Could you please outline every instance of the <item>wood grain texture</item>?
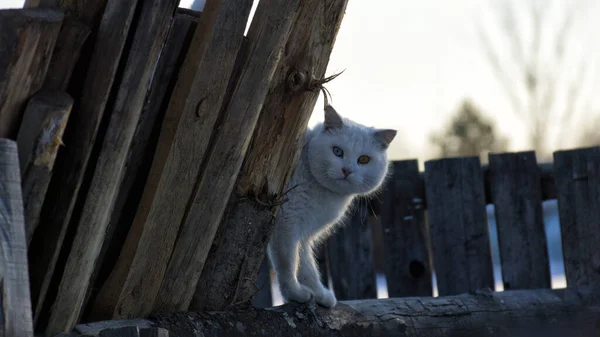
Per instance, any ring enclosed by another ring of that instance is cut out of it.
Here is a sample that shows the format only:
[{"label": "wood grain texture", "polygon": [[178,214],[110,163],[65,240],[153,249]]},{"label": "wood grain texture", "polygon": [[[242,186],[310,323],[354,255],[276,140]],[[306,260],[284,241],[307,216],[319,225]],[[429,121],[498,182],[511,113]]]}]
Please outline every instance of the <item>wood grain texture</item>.
[{"label": "wood grain texture", "polygon": [[73,98],[65,92],[46,90],[37,93],[28,102],[23,118],[23,122],[18,133],[17,140],[19,148],[19,158],[22,176],[23,200],[27,242],[30,242],[34,232],[40,222],[40,214],[52,174],[55,161],[59,148],[62,143],[62,138],[73,104]]},{"label": "wood grain texture", "polygon": [[600,252],[597,247],[600,239],[600,147],[594,147],[567,151],[559,151],[554,153],[554,173],[558,195],[557,199],[560,219],[561,233],[565,271],[568,287],[577,287],[597,285],[600,281]]},{"label": "wood grain texture", "polygon": [[550,273],[545,230],[544,226],[541,196],[541,173],[536,161],[535,151],[528,152],[497,154],[489,154],[490,185],[495,211],[502,270],[502,277],[505,290],[515,289],[550,288]]},{"label": "wood grain texture", "polygon": [[2,50],[0,57],[0,138],[8,138],[15,139],[20,126],[23,112],[26,104],[31,95],[40,89],[44,81],[52,53],[64,15],[59,11],[48,9],[10,9],[8,10],[0,10],[0,43]]},{"label": "wood grain texture", "polygon": [[140,206],[115,270],[107,287],[107,298],[118,298],[116,302],[107,301],[107,310],[114,309],[114,318],[143,316],[151,311],[177,236],[196,183],[202,161],[208,149],[208,142],[215,127],[242,38],[251,7],[251,2],[240,3],[232,0],[208,2],[202,15],[182,70],[187,76],[180,76],[165,118],[155,158]]},{"label": "wood grain texture", "polygon": [[89,288],[93,283],[92,278],[105,237],[106,231],[124,173],[128,153],[141,113],[159,54],[167,34],[171,18],[178,4],[178,0],[154,0],[141,3],[141,12],[137,21],[131,47],[125,65],[123,77],[119,86],[115,102],[110,113],[110,121],[102,145],[94,173],[76,229],[76,233],[51,312],[46,334],[51,335],[72,329],[80,317]]},{"label": "wood grain texture", "polygon": [[370,217],[371,209],[369,200],[355,200],[356,207],[349,215],[345,225],[337,230],[327,241],[327,248],[330,265],[330,271],[334,292],[338,300],[352,300],[376,298],[377,292],[375,274],[373,266],[372,241]]},{"label": "wood grain texture", "polygon": [[[325,1],[302,1],[296,15],[280,61],[275,72],[265,101],[237,184],[217,233],[195,293],[191,308],[198,310],[221,310],[232,303],[246,301],[257,291],[254,282],[263,258],[274,215],[278,207],[265,207],[260,203],[275,206],[284,192],[285,186],[294,168],[307,124],[318,96],[318,90],[310,91],[313,79],[323,78],[338,29],[348,0]],[[296,82],[297,77],[305,80]]]},{"label": "wood grain texture", "polygon": [[[191,39],[196,26],[197,18],[182,14],[177,14],[172,21],[168,36],[162,50],[146,100],[130,147],[124,175],[107,230],[106,239],[101,250],[99,260],[103,264],[95,271],[97,275],[95,289],[91,295],[91,302],[102,301],[97,292],[105,282],[115,266],[139,205],[149,174],[169,100],[177,82],[179,71],[187,53]],[[102,305],[91,304],[92,308],[88,320],[94,320],[111,319],[112,313],[98,311]]]},{"label": "wood grain texture", "polygon": [[[289,34],[300,0],[267,0],[259,2],[256,12],[248,33],[248,51],[242,64],[240,76],[225,110],[217,133],[212,141],[213,147],[203,162],[203,169],[198,179],[195,191],[175,245],[153,309],[157,311],[187,310],[191,301],[215,235],[236,181],[273,77]],[[255,277],[260,261],[259,259],[255,268],[252,277]]]},{"label": "wood grain texture", "polygon": [[25,0],[25,7],[29,8],[33,7],[50,8],[55,8],[61,10],[69,18],[75,19],[92,28],[94,28],[100,23],[102,15],[109,0]]},{"label": "wood grain texture", "polygon": [[434,160],[425,162],[425,181],[431,241],[438,287],[440,296],[457,294],[484,288],[493,288],[494,282],[487,220],[482,171],[478,157],[466,157]]},{"label": "wood grain texture", "polygon": [[37,321],[45,304],[48,309],[52,303],[45,303],[49,285],[54,273],[55,267],[82,182],[111,91],[135,9],[135,4],[131,2],[113,0],[108,4],[97,34],[94,50],[79,99],[81,103],[72,112],[64,136],[65,146],[60,148],[56,161],[54,171],[43,207],[41,216],[46,222],[34,235],[29,249],[32,297],[34,309],[34,321]]},{"label": "wood grain texture", "polygon": [[430,250],[429,235],[425,221],[425,211],[424,207],[425,193],[424,182],[419,179],[419,170],[417,160],[394,161],[391,166],[392,174],[383,189],[381,211],[381,221],[383,229],[385,272],[387,280],[388,291],[389,297],[424,296],[432,296],[432,283],[431,276],[432,272]]},{"label": "wood grain texture", "polygon": [[2,305],[0,309],[0,336],[18,336],[29,337],[33,336],[33,331],[28,271],[27,266],[27,244],[25,234],[25,226],[23,214],[23,206],[21,190],[21,176],[19,168],[19,160],[16,142],[6,139],[0,139],[0,229],[2,234],[0,238],[0,283],[2,287],[0,298]]}]

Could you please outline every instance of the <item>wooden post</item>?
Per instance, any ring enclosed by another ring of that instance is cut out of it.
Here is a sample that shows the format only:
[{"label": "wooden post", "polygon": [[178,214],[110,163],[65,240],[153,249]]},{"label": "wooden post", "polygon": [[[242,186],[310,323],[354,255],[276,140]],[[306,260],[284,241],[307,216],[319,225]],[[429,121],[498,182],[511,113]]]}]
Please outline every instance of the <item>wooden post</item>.
[{"label": "wooden post", "polygon": [[252,305],[257,308],[264,308],[273,306],[273,302],[271,290],[270,265],[268,258],[265,257],[261,266],[258,273],[257,280],[257,291],[256,295],[252,299]]},{"label": "wooden post", "polygon": [[432,274],[429,237],[425,221],[425,193],[423,181],[419,177],[418,160],[406,160],[393,162],[392,174],[386,185],[382,196],[381,219],[383,228],[385,272],[387,279],[389,297],[424,296],[432,296]]},{"label": "wooden post", "polygon": [[0,37],[2,52],[0,56],[0,138],[15,138],[21,122],[23,111],[27,101],[33,93],[40,89],[44,80],[50,59],[59,31],[63,18],[63,14],[55,10],[45,9],[11,9],[9,10],[0,10]]},{"label": "wooden post", "polygon": [[255,200],[275,205],[285,191],[285,185],[294,168],[307,124],[318,96],[318,90],[312,91],[313,78],[319,79],[323,78],[336,35],[348,0],[338,0],[327,3],[311,0],[301,2],[281,60],[275,73],[265,102],[233,196],[226,211],[227,217],[220,226],[217,238],[227,234],[226,243],[214,248],[207,259],[205,268],[198,285],[191,308],[195,310],[223,309],[232,303],[249,300],[256,291],[254,281],[263,258],[274,215],[278,207],[265,207]]},{"label": "wooden post", "polygon": [[72,329],[80,316],[90,286],[93,282],[92,278],[105,237],[106,231],[122,179],[129,149],[135,132],[160,51],[164,43],[172,16],[178,4],[178,0],[154,0],[141,3],[141,10],[126,63],[122,81],[119,87],[108,127],[96,165],[93,177],[76,228],[76,235],[71,249],[51,312],[46,334],[51,335]]},{"label": "wooden post", "polygon": [[[50,182],[41,215],[45,222],[44,226],[39,227],[32,239],[29,252],[32,296],[34,311],[34,322],[37,322],[43,308],[48,289],[63,242],[89,159],[112,87],[136,6],[132,1],[111,1],[108,5],[97,35],[94,51],[79,100],[81,104],[72,113],[64,135],[65,147],[61,147],[57,157],[53,175]],[[50,307],[52,303],[46,303],[46,308]]]},{"label": "wooden post", "polygon": [[338,230],[327,242],[327,247],[330,264],[330,269],[334,292],[338,300],[351,300],[377,298],[376,280],[373,265],[372,242],[370,218],[371,209],[369,200],[360,199],[355,201],[358,205],[347,220],[349,223]]},{"label": "wooden post", "polygon": [[73,99],[68,94],[58,91],[44,91],[36,94],[29,101],[23,117],[23,122],[18,134],[17,141],[19,148],[19,157],[22,173],[22,180],[24,203],[24,210],[26,229],[26,237],[28,244],[31,240],[32,236],[40,221],[40,213],[52,173],[57,153],[62,142],[62,136],[70,114],[73,103]]},{"label": "wooden post", "polygon": [[523,152],[519,153],[493,154],[489,155],[489,164],[492,199],[494,203],[502,268],[502,276],[505,290],[516,289],[550,288],[550,273],[542,208],[541,193],[541,176],[534,152]]},{"label": "wooden post", "polygon": [[[127,163],[124,175],[107,230],[106,238],[99,259],[103,265],[94,272],[99,276],[96,280],[97,292],[107,279],[118,258],[139,205],[148,177],[168,103],[177,81],[179,71],[187,53],[191,39],[197,23],[197,18],[186,14],[177,14],[173,19],[167,39],[161,53],[150,89],[129,151]],[[112,312],[104,313],[97,311],[100,307],[92,303],[92,311],[88,320],[110,319]],[[95,302],[98,293],[94,292],[91,296],[91,301]]]},{"label": "wooden post", "polygon": [[[151,310],[167,263],[197,177],[202,159],[208,147],[207,140],[214,130],[239,49],[251,7],[250,1],[223,0],[210,2],[202,14],[167,110],[155,156],[141,202],[116,266],[98,296],[97,310],[115,317],[130,317],[143,315]],[[143,289],[144,293],[137,293],[133,294],[130,289]]]},{"label": "wooden post", "polygon": [[438,288],[440,296],[451,295],[486,288],[494,289],[494,281],[486,209],[482,170],[478,157],[467,157],[433,160],[425,162],[425,182],[431,239]]},{"label": "wooden post", "polygon": [[600,251],[598,245],[600,238],[600,147],[595,147],[566,151],[559,151],[554,153],[554,174],[556,181],[558,205],[560,219],[562,243],[566,278],[568,287],[594,286],[600,283]]},{"label": "wooden post", "polygon": [[25,226],[24,222],[19,161],[16,142],[6,139],[0,139],[0,229],[2,233],[0,244],[1,253],[0,260],[0,282],[2,286],[0,297],[2,304],[0,308],[0,336],[6,336],[33,337],[33,332],[27,261],[27,245],[25,237]]}]

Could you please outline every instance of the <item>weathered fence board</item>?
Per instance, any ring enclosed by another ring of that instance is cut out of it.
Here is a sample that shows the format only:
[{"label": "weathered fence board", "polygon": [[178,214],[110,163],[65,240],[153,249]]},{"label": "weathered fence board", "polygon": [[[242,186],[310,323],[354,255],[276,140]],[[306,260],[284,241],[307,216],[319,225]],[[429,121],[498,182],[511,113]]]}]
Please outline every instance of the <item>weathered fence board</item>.
[{"label": "weathered fence board", "polygon": [[41,216],[46,224],[37,230],[31,242],[29,253],[30,263],[32,297],[34,309],[34,321],[37,322],[44,306],[48,309],[52,303],[45,303],[49,285],[54,273],[55,267],[71,217],[96,138],[98,131],[115,77],[135,10],[134,4],[128,1],[109,1],[96,37],[96,42],[79,101],[85,103],[76,107],[72,113],[64,135],[65,146],[59,150],[53,174],[42,210]]},{"label": "weathered fence board", "polygon": [[30,99],[23,116],[23,121],[17,137],[17,141],[19,148],[19,156],[22,178],[24,209],[27,242],[29,243],[40,221],[40,214],[52,173],[57,153],[62,142],[62,138],[73,104],[72,96],[60,91],[40,91]]},{"label": "weathered fence board", "polygon": [[[285,187],[302,144],[305,129],[318,96],[315,80],[323,78],[336,35],[348,0],[338,0],[326,2],[312,0],[302,1],[296,14],[280,61],[275,72],[256,127],[237,185],[232,194],[223,220],[216,235],[214,246],[208,257],[192,303],[192,308],[196,310],[211,310],[222,309],[232,301],[231,296],[235,294],[238,301],[248,298],[256,291],[253,283],[262,260],[278,203],[285,199]],[[226,243],[220,238],[227,236]],[[254,20],[259,20],[258,13]]]},{"label": "weathered fence board", "polygon": [[19,129],[23,110],[27,101],[33,93],[40,89],[44,80],[64,15],[58,11],[49,9],[11,9],[9,10],[0,10],[0,39],[2,46],[2,53],[0,57],[0,138],[15,138]]},{"label": "weathered fence board", "polygon": [[437,283],[440,295],[452,295],[489,287],[493,290],[494,282],[486,210],[482,170],[478,157],[467,157],[433,160],[425,162],[425,182],[431,239]]},{"label": "weathered fence board", "polygon": [[0,336],[18,336],[29,337],[33,336],[33,331],[27,258],[27,248],[21,188],[21,183],[17,145],[14,141],[6,139],[0,139],[0,230],[2,234],[0,240],[0,283],[2,287],[0,294]]},{"label": "weathered fence board", "polygon": [[541,176],[534,152],[521,152],[517,153],[493,154],[489,155],[489,163],[490,185],[495,211],[501,260],[502,276],[505,290],[512,289],[550,288],[550,273],[545,232],[543,220],[541,193]]},{"label": "weathered fence board", "polygon": [[385,271],[387,279],[389,297],[420,296],[432,296],[432,289],[429,236],[426,225],[424,212],[425,190],[424,183],[419,177],[418,161],[414,160],[394,161],[392,167],[393,172],[386,185],[381,197],[382,201],[380,217],[383,229]]},{"label": "weathered fence board", "polygon": [[360,199],[355,201],[356,207],[345,221],[349,222],[340,228],[336,232],[327,242],[327,250],[330,261],[335,261],[329,265],[335,295],[338,300],[351,300],[377,298],[377,292],[375,274],[373,267],[372,240],[370,219],[371,209],[369,200]]},{"label": "weathered fence board", "polygon": [[554,172],[558,195],[558,206],[560,219],[562,243],[566,278],[568,287],[594,286],[600,284],[600,250],[598,249],[600,241],[600,147],[589,148],[566,151],[559,151],[554,153]]},{"label": "weathered fence board", "polygon": [[154,0],[141,3],[141,10],[126,63],[124,72],[110,117],[110,122],[102,143],[102,148],[99,154],[91,183],[77,225],[75,238],[66,264],[56,298],[52,307],[49,323],[45,333],[49,335],[72,329],[81,315],[83,306],[90,286],[93,282],[92,277],[106,233],[107,228],[123,175],[129,150],[158,58],[168,31],[170,20],[177,6],[178,0]]},{"label": "weathered fence board", "polygon": [[[185,213],[200,171],[200,165],[208,148],[208,142],[215,127],[249,14],[252,3],[227,0],[208,2],[202,15],[182,71],[189,75],[179,77],[177,88],[173,94],[151,171],[149,181],[124,248],[126,254],[121,253],[116,271],[107,291],[111,297],[115,293],[118,299],[116,305],[109,302],[108,309],[114,308],[114,317],[143,316],[151,311]],[[160,154],[164,160],[157,159]],[[174,124],[176,133],[171,128]]]}]

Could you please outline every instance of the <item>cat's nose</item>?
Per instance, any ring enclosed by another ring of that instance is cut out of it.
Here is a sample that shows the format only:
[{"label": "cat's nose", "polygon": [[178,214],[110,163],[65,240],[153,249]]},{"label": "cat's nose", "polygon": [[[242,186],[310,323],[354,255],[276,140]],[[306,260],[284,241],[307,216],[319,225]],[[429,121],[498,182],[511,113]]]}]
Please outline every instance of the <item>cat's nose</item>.
[{"label": "cat's nose", "polygon": [[345,177],[349,177],[347,176],[349,175],[353,172],[348,168],[344,167],[343,169],[342,167],[342,171]]}]

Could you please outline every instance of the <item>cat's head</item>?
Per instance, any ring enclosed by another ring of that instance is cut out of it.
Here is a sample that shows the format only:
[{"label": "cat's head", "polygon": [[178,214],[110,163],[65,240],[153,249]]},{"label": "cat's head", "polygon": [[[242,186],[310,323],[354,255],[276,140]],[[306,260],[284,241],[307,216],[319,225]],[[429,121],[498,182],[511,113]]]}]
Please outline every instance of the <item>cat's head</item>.
[{"label": "cat's head", "polygon": [[372,193],[378,189],[386,177],[388,169],[387,149],[396,134],[396,130],[384,129],[376,129],[362,125],[341,117],[332,106],[326,106],[325,111],[325,119],[323,123],[316,126],[312,131],[307,144],[307,156],[309,168],[312,174],[319,183],[333,192],[350,195],[364,195]]}]

